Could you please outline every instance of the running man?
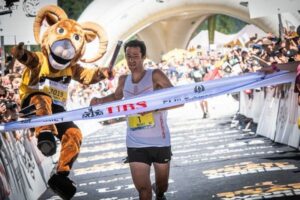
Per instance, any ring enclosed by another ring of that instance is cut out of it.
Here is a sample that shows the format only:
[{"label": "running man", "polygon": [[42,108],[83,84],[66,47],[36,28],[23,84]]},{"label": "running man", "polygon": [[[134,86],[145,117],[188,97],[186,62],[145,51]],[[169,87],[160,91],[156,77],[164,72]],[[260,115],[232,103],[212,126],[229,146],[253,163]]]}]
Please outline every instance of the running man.
[{"label": "running man", "polygon": [[[156,110],[156,111],[127,116],[127,133],[126,140],[128,159],[133,182],[139,194],[141,200],[152,200],[152,188],[155,193],[157,200],[167,199],[164,194],[168,188],[168,183],[170,167],[171,153],[170,133],[167,123],[167,111],[163,110]],[[123,99],[126,99],[138,95],[147,93],[164,88],[174,87],[164,73],[158,69],[144,69],[143,65],[146,55],[146,47],[143,41],[133,40],[125,44],[124,48],[127,64],[131,73],[128,75],[123,75],[119,77],[118,85],[114,93],[102,98],[92,98],[90,105],[96,105]],[[151,186],[150,174],[150,170],[152,163],[155,171],[155,182]]]}]

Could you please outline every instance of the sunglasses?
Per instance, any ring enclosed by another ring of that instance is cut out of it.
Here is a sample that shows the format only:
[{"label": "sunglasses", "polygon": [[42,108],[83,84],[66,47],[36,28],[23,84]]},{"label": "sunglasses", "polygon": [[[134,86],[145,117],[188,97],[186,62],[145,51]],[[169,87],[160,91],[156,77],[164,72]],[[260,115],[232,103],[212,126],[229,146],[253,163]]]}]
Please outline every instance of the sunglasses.
[{"label": "sunglasses", "polygon": [[0,97],[6,97],[6,94],[0,94]]}]

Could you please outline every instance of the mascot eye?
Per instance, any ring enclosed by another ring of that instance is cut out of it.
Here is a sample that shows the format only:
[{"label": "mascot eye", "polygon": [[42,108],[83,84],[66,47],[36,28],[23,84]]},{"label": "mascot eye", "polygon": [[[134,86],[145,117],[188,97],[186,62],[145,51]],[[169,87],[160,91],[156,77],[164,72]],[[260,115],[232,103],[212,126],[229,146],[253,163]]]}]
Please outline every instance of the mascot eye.
[{"label": "mascot eye", "polygon": [[58,28],[57,31],[57,33],[62,34],[63,34],[65,30],[62,28]]},{"label": "mascot eye", "polygon": [[79,41],[80,40],[80,36],[77,34],[76,34],[73,36],[76,41]]}]

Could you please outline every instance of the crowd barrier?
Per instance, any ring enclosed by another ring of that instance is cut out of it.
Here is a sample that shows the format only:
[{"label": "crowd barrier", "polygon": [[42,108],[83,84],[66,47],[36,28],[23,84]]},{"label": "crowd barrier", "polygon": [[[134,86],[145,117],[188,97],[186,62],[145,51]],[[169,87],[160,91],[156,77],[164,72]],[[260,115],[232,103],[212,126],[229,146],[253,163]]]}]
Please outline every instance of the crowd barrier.
[{"label": "crowd barrier", "polygon": [[29,129],[21,130],[20,131],[6,132],[0,134],[0,200],[36,200],[47,188],[46,180],[48,180],[54,165],[53,161],[54,157],[50,158],[43,156],[37,148],[37,141]]},{"label": "crowd barrier", "polygon": [[274,87],[267,87],[256,89],[254,89],[252,95],[246,94],[244,91],[240,92],[240,114],[252,119],[256,123],[258,124],[256,134],[264,136],[276,142],[288,145],[297,148],[299,148],[300,131],[298,127],[298,116],[300,116],[300,110],[297,102],[297,98],[298,94],[294,93],[294,84],[288,83],[289,84],[284,84]]}]

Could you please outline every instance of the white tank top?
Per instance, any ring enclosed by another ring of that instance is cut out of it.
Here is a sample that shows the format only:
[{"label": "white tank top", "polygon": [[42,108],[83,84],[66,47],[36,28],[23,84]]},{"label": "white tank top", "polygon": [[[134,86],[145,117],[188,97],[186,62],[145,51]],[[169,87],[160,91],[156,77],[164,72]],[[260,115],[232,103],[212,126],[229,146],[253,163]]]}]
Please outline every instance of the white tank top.
[{"label": "white tank top", "polygon": [[[127,116],[127,132],[126,141],[127,147],[139,148],[140,147],[161,147],[170,146],[170,134],[169,129],[167,123],[167,111],[161,111],[159,112],[153,112],[143,116],[139,115],[133,115]],[[123,93],[125,99],[138,95],[148,93],[153,91],[152,69],[148,69],[145,74],[143,78],[137,83],[133,83],[131,74],[126,77]]]}]

